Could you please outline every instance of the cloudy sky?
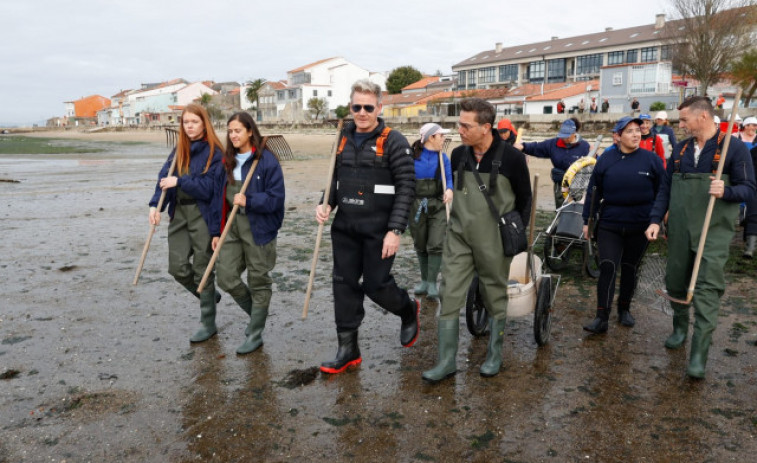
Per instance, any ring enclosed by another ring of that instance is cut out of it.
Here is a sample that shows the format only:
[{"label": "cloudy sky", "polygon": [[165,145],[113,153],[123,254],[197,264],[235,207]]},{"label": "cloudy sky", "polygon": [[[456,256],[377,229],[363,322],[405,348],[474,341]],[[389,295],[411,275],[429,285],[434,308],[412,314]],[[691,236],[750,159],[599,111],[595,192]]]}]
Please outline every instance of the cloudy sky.
[{"label": "cloudy sky", "polygon": [[412,65],[426,73],[451,73],[451,66],[502,41],[505,46],[548,40],[553,36],[564,37],[653,23],[656,14],[672,11],[666,0],[651,0],[633,3],[619,3],[602,0],[535,0],[523,3],[510,0],[481,0],[474,2],[459,0],[414,1],[410,0],[347,1],[169,0],[10,0],[0,4],[0,70],[0,125],[39,123],[52,116],[63,116],[65,102],[96,93],[108,97],[122,90],[136,88],[142,83],[158,82],[180,77],[188,80],[243,81],[259,78],[274,80],[286,78],[286,71],[328,57],[341,56],[371,71],[389,71],[397,66]]}]

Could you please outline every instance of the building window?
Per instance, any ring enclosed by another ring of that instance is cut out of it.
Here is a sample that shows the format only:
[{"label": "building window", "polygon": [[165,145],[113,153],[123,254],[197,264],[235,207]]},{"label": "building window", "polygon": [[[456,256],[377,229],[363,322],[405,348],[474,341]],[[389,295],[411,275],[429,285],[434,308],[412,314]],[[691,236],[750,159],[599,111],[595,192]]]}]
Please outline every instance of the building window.
[{"label": "building window", "polygon": [[666,61],[672,60],[672,47],[669,45],[664,45],[662,46],[661,47],[661,53],[660,60],[665,61]]},{"label": "building window", "polygon": [[616,72],[614,73],[613,74],[612,81],[612,85],[614,86],[618,86],[622,85],[622,80],[623,82],[622,76],[622,72]]},{"label": "building window", "polygon": [[297,97],[297,90],[295,89],[290,89],[288,92],[288,98],[291,99],[296,99]]},{"label": "building window", "polygon": [[529,82],[533,82],[538,83],[544,81],[545,71],[545,61],[538,61],[534,62],[531,62],[528,67],[528,78]]},{"label": "building window", "polygon": [[603,64],[603,54],[594,54],[588,55],[580,56],[576,58],[576,75],[598,74],[600,68]]},{"label": "building window", "polygon": [[458,71],[458,89],[464,89],[466,88],[467,78],[467,71]]},{"label": "building window", "polygon": [[516,81],[517,83],[518,77],[518,65],[513,64],[511,65],[503,65],[499,66],[499,81],[501,82]]},{"label": "building window", "polygon": [[621,51],[617,51],[615,52],[609,52],[608,55],[608,65],[614,65],[623,64],[624,60],[625,52]]},{"label": "building window", "polygon": [[318,92],[315,88],[313,91],[313,97],[317,97],[318,96]]},{"label": "building window", "polygon": [[632,49],[634,50],[628,50],[626,53],[626,63],[632,64],[637,62],[637,56],[638,50],[636,49]]},{"label": "building window", "polygon": [[328,90],[327,92],[327,96],[330,97],[332,97],[332,90]]},{"label": "building window", "polygon": [[547,82],[565,82],[566,74],[566,64],[565,59],[559,59],[548,60],[547,73]]},{"label": "building window", "polygon": [[630,94],[651,94],[655,93],[657,81],[657,66],[653,64],[651,65],[640,65],[632,66],[629,78],[629,90]]},{"label": "building window", "polygon": [[478,82],[483,84],[484,83],[491,83],[495,82],[496,76],[496,71],[495,67],[485,67],[487,68],[482,68],[478,70]]},{"label": "building window", "polygon": [[279,101],[282,101],[286,99],[286,91],[280,91],[278,92],[277,93],[277,97]]},{"label": "building window", "polygon": [[647,47],[641,49],[641,62],[653,62],[657,60],[657,47]]},{"label": "building window", "polygon": [[475,70],[471,70],[469,71],[468,72],[468,84],[467,88],[476,88],[476,72]]}]

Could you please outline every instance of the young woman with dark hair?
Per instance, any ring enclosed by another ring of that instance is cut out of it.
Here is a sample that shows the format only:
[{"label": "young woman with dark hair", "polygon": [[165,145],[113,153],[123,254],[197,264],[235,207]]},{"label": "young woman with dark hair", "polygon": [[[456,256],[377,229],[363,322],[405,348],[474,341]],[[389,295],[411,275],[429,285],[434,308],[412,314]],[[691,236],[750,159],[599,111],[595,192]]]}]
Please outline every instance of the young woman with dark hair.
[{"label": "young woman with dark hair", "polygon": [[[220,193],[218,198],[222,211],[221,228],[230,227],[219,255],[216,268],[219,287],[229,293],[250,318],[245,332],[246,340],[235,350],[239,354],[247,354],[257,349],[263,344],[262,335],[269,309],[272,292],[272,279],[269,274],[276,262],[276,238],[283,221],[284,212],[285,190],[282,170],[277,158],[272,152],[262,147],[262,138],[251,116],[245,112],[238,112],[230,117],[227,124],[227,140],[223,163],[226,173],[217,189]],[[257,161],[253,177],[244,193],[239,192],[253,165]],[[240,206],[234,223],[225,223],[234,205]],[[247,284],[240,278],[247,269]],[[213,238],[213,249],[217,247],[218,238]]]},{"label": "young woman with dark hair", "polygon": [[[150,202],[149,222],[157,226],[160,221],[160,212],[157,207],[162,190],[166,190],[166,197],[162,207],[168,209],[170,220],[168,231],[169,259],[169,273],[185,288],[200,299],[201,317],[201,328],[190,338],[190,342],[203,342],[217,333],[215,322],[216,304],[221,297],[215,290],[212,274],[202,294],[197,294],[197,289],[212,255],[211,238],[220,236],[221,206],[214,202],[216,184],[223,175],[221,143],[214,131],[206,110],[201,105],[189,104],[182,113],[177,147],[172,151],[160,172],[154,194]],[[172,176],[167,176],[174,156],[176,156],[176,170]]]}]

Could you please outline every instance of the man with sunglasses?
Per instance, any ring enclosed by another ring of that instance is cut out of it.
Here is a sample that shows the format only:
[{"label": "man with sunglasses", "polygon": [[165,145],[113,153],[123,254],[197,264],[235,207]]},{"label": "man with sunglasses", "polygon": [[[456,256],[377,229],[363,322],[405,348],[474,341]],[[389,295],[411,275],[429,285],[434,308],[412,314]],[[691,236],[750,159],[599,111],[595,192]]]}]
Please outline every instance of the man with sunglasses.
[{"label": "man with sunglasses", "polygon": [[400,132],[388,128],[379,116],[381,109],[381,88],[370,80],[359,80],[352,85],[350,109],[353,119],[342,131],[328,205],[320,204],[316,207],[316,220],[320,223],[327,221],[332,209],[337,208],[331,231],[334,265],[333,272],[333,287],[338,346],[336,358],[321,364],[321,372],[336,374],[362,362],[358,343],[358,329],[364,317],[364,299],[366,295],[383,309],[401,318],[400,341],[403,346],[410,347],[416,342],[419,332],[419,303],[397,285],[391,273],[394,258],[399,248],[401,235],[407,227],[411,205],[415,195],[415,169],[410,147],[406,139]]},{"label": "man with sunglasses", "polygon": [[456,189],[444,244],[442,262],[441,309],[438,324],[438,361],[435,367],[422,373],[422,378],[429,383],[435,383],[455,374],[459,331],[459,310],[466,305],[466,296],[474,274],[478,274],[481,292],[490,317],[490,335],[486,358],[479,371],[481,376],[490,377],[498,374],[502,361],[502,347],[508,304],[507,290],[511,257],[505,257],[498,224],[488,204],[487,194],[500,216],[516,209],[524,224],[528,224],[531,203],[530,176],[524,155],[502,139],[494,126],[495,110],[491,104],[479,97],[462,100],[458,126],[463,145],[452,151],[451,163]]}]

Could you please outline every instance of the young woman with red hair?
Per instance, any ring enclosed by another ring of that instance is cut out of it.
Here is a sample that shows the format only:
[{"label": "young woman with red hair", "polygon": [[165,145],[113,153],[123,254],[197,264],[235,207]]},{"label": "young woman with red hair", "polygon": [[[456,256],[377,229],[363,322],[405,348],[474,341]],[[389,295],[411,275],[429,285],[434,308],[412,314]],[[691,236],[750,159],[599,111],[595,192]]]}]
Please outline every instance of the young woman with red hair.
[{"label": "young woman with red hair", "polygon": [[[200,300],[201,318],[201,328],[190,338],[190,342],[203,342],[217,333],[215,322],[216,304],[221,297],[216,292],[212,273],[203,292],[198,294],[197,289],[212,255],[211,238],[220,236],[221,205],[215,200],[217,185],[225,175],[222,163],[222,145],[214,131],[207,112],[201,105],[188,104],[182,113],[177,147],[172,151],[160,172],[154,195],[150,202],[149,222],[157,226],[160,221],[160,212],[157,207],[162,190],[166,191],[163,209],[168,209],[170,220],[168,231],[169,259],[169,273],[183,286]],[[168,177],[168,172],[175,155],[176,159],[175,173]]]}]

